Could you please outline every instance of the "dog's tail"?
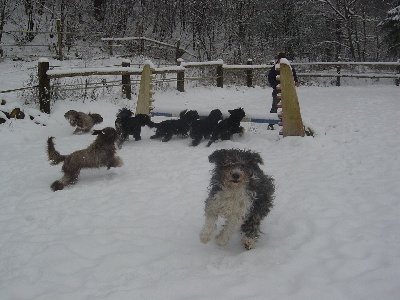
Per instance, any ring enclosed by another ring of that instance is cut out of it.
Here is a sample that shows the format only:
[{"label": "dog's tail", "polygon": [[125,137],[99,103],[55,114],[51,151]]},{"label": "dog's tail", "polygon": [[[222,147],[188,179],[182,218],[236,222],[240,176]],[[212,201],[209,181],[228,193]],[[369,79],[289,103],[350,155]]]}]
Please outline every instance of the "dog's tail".
[{"label": "dog's tail", "polygon": [[47,150],[48,158],[51,162],[52,165],[56,165],[65,160],[65,156],[60,154],[55,148],[55,145],[53,141],[54,137],[49,137],[47,141]]},{"label": "dog's tail", "polygon": [[151,128],[158,128],[158,123],[153,122],[150,118],[149,118],[146,123],[147,126]]},{"label": "dog's tail", "polygon": [[[161,123],[156,123],[151,120],[151,115],[146,115],[145,125],[146,125],[150,128],[154,128],[158,129],[158,128],[160,124]],[[139,115],[139,114],[135,116],[137,117],[141,115]]]},{"label": "dog's tail", "polygon": [[96,113],[89,113],[88,115],[91,117],[94,124],[99,124],[103,122],[103,119],[101,115]]}]

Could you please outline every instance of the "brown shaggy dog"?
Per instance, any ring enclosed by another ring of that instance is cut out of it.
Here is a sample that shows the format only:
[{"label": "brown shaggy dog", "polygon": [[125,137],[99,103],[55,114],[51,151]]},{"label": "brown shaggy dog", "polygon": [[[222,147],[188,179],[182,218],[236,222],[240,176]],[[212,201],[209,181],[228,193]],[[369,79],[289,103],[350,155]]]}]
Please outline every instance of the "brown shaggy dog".
[{"label": "brown shaggy dog", "polygon": [[74,134],[81,132],[87,133],[94,125],[99,124],[103,122],[103,119],[101,115],[97,114],[90,114],[92,113],[87,114],[82,112],[78,112],[74,110],[70,110],[64,114],[65,120],[66,118],[69,122],[71,126],[76,127]]},{"label": "brown shaggy dog", "polygon": [[55,149],[55,145],[53,141],[53,137],[49,137],[47,143],[47,149],[48,157],[52,165],[55,165],[64,162],[62,169],[64,176],[59,180],[54,181],[51,186],[52,191],[62,190],[66,186],[76,183],[78,177],[82,168],[92,168],[107,167],[108,170],[112,167],[120,167],[124,164],[121,158],[115,155],[116,151],[115,143],[118,137],[118,135],[115,129],[111,127],[107,127],[102,130],[94,130],[93,135],[98,135],[94,142],[85,149],[76,151],[68,155],[62,155]]}]

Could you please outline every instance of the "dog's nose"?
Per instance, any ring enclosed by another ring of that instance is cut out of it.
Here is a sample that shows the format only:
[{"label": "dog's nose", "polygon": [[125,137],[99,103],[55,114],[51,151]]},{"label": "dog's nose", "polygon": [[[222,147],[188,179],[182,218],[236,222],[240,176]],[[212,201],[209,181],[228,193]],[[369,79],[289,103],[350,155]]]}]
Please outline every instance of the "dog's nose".
[{"label": "dog's nose", "polygon": [[240,174],[236,173],[232,173],[231,176],[233,180],[239,180],[240,178]]}]

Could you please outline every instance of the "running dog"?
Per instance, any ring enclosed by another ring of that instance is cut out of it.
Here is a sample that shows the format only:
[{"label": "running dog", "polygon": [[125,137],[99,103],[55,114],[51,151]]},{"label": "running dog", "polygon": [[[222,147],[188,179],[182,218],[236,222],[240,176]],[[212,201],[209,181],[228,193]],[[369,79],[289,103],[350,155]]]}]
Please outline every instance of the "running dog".
[{"label": "running dog", "polygon": [[238,108],[233,110],[228,110],[230,116],[218,123],[218,124],[213,132],[210,140],[207,145],[208,148],[211,144],[219,139],[223,140],[227,140],[231,139],[232,135],[236,133],[243,134],[245,129],[240,125],[241,120],[245,117],[245,112],[243,108]]},{"label": "running dog", "polygon": [[216,237],[216,243],[220,246],[225,246],[234,232],[239,229],[243,233],[242,243],[247,250],[253,249],[259,236],[261,222],[267,215],[273,206],[274,194],[275,190],[273,178],[263,173],[259,166],[263,161],[259,154],[255,152],[247,150],[231,149],[221,149],[213,152],[209,157],[209,162],[216,164],[213,170],[209,188],[209,195],[205,202],[205,222],[200,234],[200,239],[202,243],[208,243],[217,227],[216,223],[219,217],[225,218],[225,223],[223,228]]},{"label": "running dog", "polygon": [[52,165],[56,165],[64,161],[62,169],[64,176],[59,180],[54,181],[51,185],[51,189],[54,191],[61,190],[66,186],[75,184],[82,168],[94,168],[107,167],[108,170],[112,167],[120,167],[124,164],[120,157],[116,156],[116,152],[115,143],[118,137],[118,135],[115,129],[111,127],[107,127],[101,130],[94,130],[93,135],[97,135],[97,136],[93,143],[85,149],[76,151],[68,155],[62,155],[55,149],[55,145],[53,141],[54,137],[49,137],[47,141],[47,153]]},{"label": "running dog", "polygon": [[71,126],[76,127],[74,134],[83,132],[84,133],[89,132],[92,128],[94,125],[99,124],[103,122],[103,119],[101,115],[97,114],[90,114],[92,113],[87,114],[82,112],[79,112],[74,110],[70,110],[64,114],[65,120],[66,118],[69,122]]},{"label": "running dog", "polygon": [[119,109],[115,123],[115,127],[118,133],[119,137],[117,143],[118,148],[121,149],[124,142],[129,139],[129,135],[132,135],[136,141],[141,140],[141,127],[145,126],[154,127],[154,123],[151,120],[149,115],[143,114],[138,114],[134,116],[132,111],[126,108]]},{"label": "running dog", "polygon": [[192,123],[200,118],[196,110],[185,110],[180,112],[180,116],[179,119],[173,120],[166,120],[159,123],[153,123],[156,130],[155,135],[151,136],[150,139],[160,139],[164,142],[168,142],[171,139],[173,135],[177,135],[181,137],[187,137]]},{"label": "running dog", "polygon": [[223,119],[222,114],[222,112],[218,109],[213,109],[206,118],[194,121],[191,126],[190,133],[190,138],[192,138],[192,142],[191,145],[193,146],[197,146],[201,142],[202,138],[209,139],[211,136],[212,132],[216,129],[218,122],[222,120]]}]

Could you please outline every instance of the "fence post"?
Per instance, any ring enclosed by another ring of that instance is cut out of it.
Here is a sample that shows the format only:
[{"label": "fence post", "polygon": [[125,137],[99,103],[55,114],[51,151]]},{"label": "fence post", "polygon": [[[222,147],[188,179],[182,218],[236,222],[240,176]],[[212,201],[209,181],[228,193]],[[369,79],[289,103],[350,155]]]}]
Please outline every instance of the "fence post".
[{"label": "fence post", "polygon": [[[122,92],[125,97],[130,100],[131,100],[131,83],[130,74],[128,73],[124,74],[123,72],[122,77]],[[124,60],[122,63],[122,67],[130,67],[130,61],[128,60]]]},{"label": "fence post", "polygon": [[178,39],[177,42],[176,50],[175,54],[175,58],[177,61],[180,57],[181,59],[182,54],[180,48],[180,39]]},{"label": "fence post", "polygon": [[[253,85],[253,71],[252,69],[248,69],[246,72],[247,83],[247,87],[252,87]],[[252,59],[248,59],[247,61],[247,65],[253,65],[253,63]]]},{"label": "fence post", "polygon": [[[341,84],[341,78],[342,77],[338,76],[336,78],[336,86],[340,86]],[[336,68],[337,74],[340,75],[341,73],[341,65],[337,65]],[[340,61],[340,56],[338,61],[339,63]]]},{"label": "fence post", "polygon": [[58,39],[57,40],[57,47],[58,51],[57,56],[59,60],[63,60],[62,47],[62,38],[63,40],[62,27],[61,21],[62,20],[58,19],[56,21],[56,27]]},{"label": "fence post", "polygon": [[396,87],[397,86],[399,86],[400,84],[400,59],[397,60],[397,61],[399,65],[398,64],[397,70],[397,74],[398,76],[395,80]]},{"label": "fence post", "polygon": [[[185,72],[183,71],[178,71],[177,74],[177,90],[180,92],[184,92],[185,90],[184,86]],[[178,58],[177,61],[177,65],[180,66],[181,66],[184,61],[182,58]]]},{"label": "fence post", "polygon": [[38,79],[39,97],[40,111],[45,113],[50,114],[50,80],[48,76],[47,77],[47,72],[49,69],[49,60],[44,58],[40,58],[38,64]]},{"label": "fence post", "polygon": [[113,40],[109,40],[108,42],[109,46],[109,53],[111,57],[113,54],[113,45],[114,41]]},{"label": "fence post", "polygon": [[217,65],[217,71],[216,69],[217,75],[217,87],[219,87],[223,88],[223,80],[224,82],[223,73],[223,62],[221,58],[220,60],[218,60],[222,63],[219,65]]}]

